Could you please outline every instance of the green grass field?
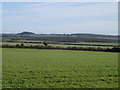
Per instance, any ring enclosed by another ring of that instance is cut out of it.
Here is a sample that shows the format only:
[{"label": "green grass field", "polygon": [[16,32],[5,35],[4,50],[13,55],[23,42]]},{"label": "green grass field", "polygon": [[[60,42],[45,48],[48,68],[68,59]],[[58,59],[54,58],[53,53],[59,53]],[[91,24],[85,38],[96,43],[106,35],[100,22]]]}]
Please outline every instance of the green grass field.
[{"label": "green grass field", "polygon": [[120,43],[113,43],[107,42],[109,43],[105,42],[78,42],[76,43],[71,43],[74,44],[93,44],[97,45],[95,44],[104,45],[120,45]]},{"label": "green grass field", "polygon": [[[48,44],[49,46],[53,46],[66,47],[93,47],[97,48],[95,47],[108,48],[114,48],[111,46],[106,46],[108,47],[104,46],[92,46],[78,45],[69,45],[55,44]],[[73,44],[93,44],[97,45],[95,44],[104,45],[118,45],[118,43],[103,43],[97,42],[99,43],[86,42],[81,42],[79,43],[70,43]],[[4,43],[0,43],[0,45],[6,45],[4,44],[12,45],[21,44],[23,43],[19,43],[9,42],[2,42]],[[32,46],[37,45],[44,45],[41,43],[24,43],[25,46],[27,46],[34,45]]]},{"label": "green grass field", "polygon": [[0,47],[0,90],[2,89],[2,49]]},{"label": "green grass field", "polygon": [[2,55],[3,57],[3,62],[2,66],[3,70],[3,78],[2,82],[3,84],[3,88],[117,88],[118,86],[118,71],[117,73],[118,67],[118,55],[117,53],[103,52],[83,51],[65,50],[60,50],[30,49],[8,49],[4,48],[2,49],[3,53]]}]

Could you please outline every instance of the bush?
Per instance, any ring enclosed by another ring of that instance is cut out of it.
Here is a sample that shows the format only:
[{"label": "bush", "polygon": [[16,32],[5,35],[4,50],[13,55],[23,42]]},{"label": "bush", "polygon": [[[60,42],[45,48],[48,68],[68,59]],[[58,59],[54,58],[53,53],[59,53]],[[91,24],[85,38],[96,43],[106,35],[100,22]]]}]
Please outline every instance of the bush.
[{"label": "bush", "polygon": [[112,49],[106,48],[96,47],[98,48],[92,47],[66,47],[52,46],[46,46],[48,47],[41,45],[37,45],[33,46],[33,45],[28,46],[24,46],[24,44],[21,44],[11,45],[5,44],[7,45],[2,45],[2,48],[27,48],[40,49],[56,49],[69,50],[79,50],[92,51],[99,51],[112,52],[120,52],[120,47],[113,47]]},{"label": "bush", "polygon": [[43,42],[43,43],[47,48],[48,44],[47,42]]},{"label": "bush", "polygon": [[24,47],[24,46],[23,42],[20,46],[20,47]]}]

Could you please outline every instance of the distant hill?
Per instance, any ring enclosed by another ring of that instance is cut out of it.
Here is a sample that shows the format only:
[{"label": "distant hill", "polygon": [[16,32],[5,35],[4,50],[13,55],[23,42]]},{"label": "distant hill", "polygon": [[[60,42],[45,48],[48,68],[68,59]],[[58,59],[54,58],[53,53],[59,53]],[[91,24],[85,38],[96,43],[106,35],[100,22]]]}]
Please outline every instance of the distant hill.
[{"label": "distant hill", "polygon": [[116,37],[118,35],[110,35],[98,34],[92,34],[80,33],[76,33],[74,34],[70,34],[73,35],[80,36],[84,36],[95,37],[99,37],[97,36],[102,37]]},{"label": "distant hill", "polygon": [[20,32],[22,33],[14,34],[2,34],[2,40],[4,41],[8,41],[21,40],[25,40],[40,41],[49,41],[64,42],[116,42],[120,41],[118,39],[118,35],[110,35],[94,34],[84,34],[82,33],[78,34],[80,33],[74,34],[37,34],[30,32]]},{"label": "distant hill", "polygon": [[32,32],[28,32],[24,31],[25,32],[18,33],[18,35],[25,35],[36,34]]}]

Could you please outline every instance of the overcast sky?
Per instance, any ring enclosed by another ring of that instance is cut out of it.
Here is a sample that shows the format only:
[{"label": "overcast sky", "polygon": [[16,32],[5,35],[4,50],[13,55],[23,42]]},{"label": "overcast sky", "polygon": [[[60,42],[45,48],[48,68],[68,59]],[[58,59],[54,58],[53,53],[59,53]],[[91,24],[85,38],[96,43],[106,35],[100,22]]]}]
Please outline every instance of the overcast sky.
[{"label": "overcast sky", "polygon": [[2,29],[4,33],[16,33],[24,31],[30,31],[36,33],[89,33],[108,34],[118,34],[118,3],[116,2],[92,2],[78,2],[74,3],[70,2],[55,2],[43,3],[23,2],[6,2],[8,3],[3,3],[3,7],[2,5],[3,11],[3,18],[2,16],[3,22],[3,29]]}]

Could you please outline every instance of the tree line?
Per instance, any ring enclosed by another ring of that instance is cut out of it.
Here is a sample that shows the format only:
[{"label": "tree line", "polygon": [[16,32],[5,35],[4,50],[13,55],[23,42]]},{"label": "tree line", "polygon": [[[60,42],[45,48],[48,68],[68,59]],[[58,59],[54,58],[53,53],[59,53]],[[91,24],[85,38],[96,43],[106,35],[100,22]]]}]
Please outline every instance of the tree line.
[{"label": "tree line", "polygon": [[97,51],[110,52],[120,52],[120,47],[114,46],[116,47],[111,48],[107,48],[95,47],[69,47],[71,46],[65,47],[56,46],[52,46],[48,45],[45,41],[43,44],[45,45],[34,45],[26,46],[22,43],[23,44],[9,45],[8,44],[2,45],[0,47],[3,48],[25,48],[38,49],[54,49],[67,50],[77,50],[90,51]]}]

